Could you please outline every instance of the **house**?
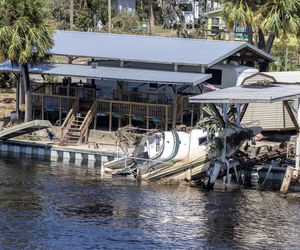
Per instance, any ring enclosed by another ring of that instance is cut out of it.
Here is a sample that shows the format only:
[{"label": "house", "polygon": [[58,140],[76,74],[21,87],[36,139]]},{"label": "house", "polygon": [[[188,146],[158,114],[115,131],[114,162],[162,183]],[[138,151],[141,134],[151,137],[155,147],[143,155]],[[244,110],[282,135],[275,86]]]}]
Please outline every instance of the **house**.
[{"label": "house", "polygon": [[[275,60],[272,56],[245,42],[217,41],[163,37],[126,35],[86,32],[64,31],[57,31],[54,36],[55,44],[53,48],[46,53],[50,55],[55,55],[56,59],[68,61],[68,63],[42,63],[30,66],[29,71],[32,81],[34,80],[33,76],[54,76],[58,78],[56,82],[32,82],[32,99],[33,115],[35,119],[48,119],[53,123],[61,126],[62,136],[69,140],[82,141],[86,140],[89,129],[105,129],[110,131],[126,125],[132,125],[146,128],[159,128],[165,130],[175,128],[177,123],[191,125],[201,117],[201,107],[188,103],[188,96],[193,94],[193,90],[201,91],[201,84],[211,78],[216,72],[222,78],[222,70],[216,69],[213,73],[207,72],[217,64],[225,64],[233,60],[242,63],[249,61],[261,61],[270,62]],[[19,73],[21,69],[6,62],[0,66],[0,71]]]}]

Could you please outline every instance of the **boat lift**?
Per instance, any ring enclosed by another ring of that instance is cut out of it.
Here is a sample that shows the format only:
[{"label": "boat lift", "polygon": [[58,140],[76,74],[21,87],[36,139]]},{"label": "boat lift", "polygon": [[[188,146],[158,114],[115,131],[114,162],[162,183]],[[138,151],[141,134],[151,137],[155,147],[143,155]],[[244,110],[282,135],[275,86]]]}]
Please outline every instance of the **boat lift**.
[{"label": "boat lift", "polygon": [[[264,82],[262,83],[256,83],[233,87],[214,91],[191,97],[189,100],[192,103],[203,103],[210,104],[214,107],[214,111],[221,124],[226,128],[227,120],[227,111],[230,105],[235,105],[237,110],[236,123],[239,125],[250,103],[266,103],[283,102],[283,104],[286,109],[297,132],[296,152],[295,161],[295,167],[288,167],[280,191],[285,194],[288,190],[291,180],[299,180],[300,164],[300,84],[276,83]],[[229,177],[230,165],[226,157],[226,143],[224,143],[223,153],[221,158],[221,162],[215,164],[210,175],[210,184],[213,185],[219,174],[222,165],[226,165],[226,183],[229,183]],[[288,101],[298,99],[298,107],[295,112]],[[223,114],[219,113],[216,107],[217,104],[223,106]]]}]

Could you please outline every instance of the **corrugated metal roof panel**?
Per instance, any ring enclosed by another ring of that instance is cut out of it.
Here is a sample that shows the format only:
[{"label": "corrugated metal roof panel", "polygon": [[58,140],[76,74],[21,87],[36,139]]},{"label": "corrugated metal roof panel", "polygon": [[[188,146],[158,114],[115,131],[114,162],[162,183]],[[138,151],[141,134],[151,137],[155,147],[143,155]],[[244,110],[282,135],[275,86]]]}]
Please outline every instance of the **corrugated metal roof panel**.
[{"label": "corrugated metal roof panel", "polygon": [[287,71],[285,72],[263,72],[255,73],[245,78],[242,84],[244,85],[258,82],[259,81],[267,80],[267,81],[283,83],[300,83],[300,71]]},{"label": "corrugated metal roof panel", "polygon": [[268,86],[253,86],[248,85],[244,86],[239,86],[223,89],[218,90],[191,97],[189,102],[196,103],[266,103],[279,102],[279,101],[295,99],[300,97],[300,84],[273,84]]},{"label": "corrugated metal roof panel", "polygon": [[[66,64],[51,64],[41,63],[29,68],[29,72],[32,74],[45,74],[62,76],[69,77],[81,77],[95,79],[102,79],[119,80],[137,82],[168,84],[191,85],[195,85],[204,81],[212,77],[210,74],[191,73],[181,72],[168,71],[148,70],[125,68],[105,67],[97,67],[93,69],[91,66],[82,65]],[[19,72],[21,68],[12,66],[10,62],[6,62],[0,65],[0,71],[15,72]]]},{"label": "corrugated metal roof panel", "polygon": [[53,55],[63,55],[111,59],[118,60],[144,62],[188,65],[200,65],[209,67],[223,60],[244,48],[246,48],[263,58],[273,62],[275,58],[253,46],[245,42],[205,40],[195,39],[146,36],[115,34],[88,32],[64,31],[57,31],[54,36],[55,42],[55,46],[47,53]]},{"label": "corrugated metal roof panel", "polygon": [[277,82],[283,82],[296,83],[300,83],[300,71],[289,71],[285,72],[268,72],[264,73],[275,78]]}]

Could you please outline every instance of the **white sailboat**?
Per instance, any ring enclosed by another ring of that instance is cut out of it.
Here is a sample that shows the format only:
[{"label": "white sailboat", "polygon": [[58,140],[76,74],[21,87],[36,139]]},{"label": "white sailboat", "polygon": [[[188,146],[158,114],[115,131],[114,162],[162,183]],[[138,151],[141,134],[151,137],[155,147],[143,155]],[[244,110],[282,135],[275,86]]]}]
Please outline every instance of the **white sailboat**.
[{"label": "white sailboat", "polygon": [[192,181],[196,182],[202,178],[211,166],[212,161],[217,160],[221,157],[224,146],[224,139],[226,136],[226,157],[230,157],[237,152],[245,140],[249,139],[261,131],[260,127],[244,128],[231,124],[224,129],[217,132],[213,136],[205,129],[193,129],[189,132],[183,131],[158,131],[150,135],[145,135],[136,146],[132,154],[123,157],[108,163],[104,164],[105,169],[115,175],[131,175],[136,178],[166,182]]}]

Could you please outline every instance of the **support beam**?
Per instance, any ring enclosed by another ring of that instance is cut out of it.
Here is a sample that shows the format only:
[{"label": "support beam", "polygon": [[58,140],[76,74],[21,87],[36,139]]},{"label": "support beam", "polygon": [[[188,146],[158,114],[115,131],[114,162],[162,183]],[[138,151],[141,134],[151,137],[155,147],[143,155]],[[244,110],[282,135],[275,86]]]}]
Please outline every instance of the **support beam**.
[{"label": "support beam", "polygon": [[[177,85],[175,84],[172,86],[174,91],[173,102],[173,112],[172,125],[172,129],[176,129],[177,113]],[[174,71],[177,72],[178,70],[178,64],[174,64]]]},{"label": "support beam", "polygon": [[289,186],[292,179],[293,173],[293,168],[289,167],[287,167],[286,170],[285,174],[281,187],[280,192],[285,194],[286,193],[288,192]]},{"label": "support beam", "polygon": [[217,108],[215,104],[210,104],[210,106],[215,114],[217,119],[218,119],[221,124],[222,128],[225,128],[225,122],[222,116]]},{"label": "support beam", "polygon": [[177,114],[177,85],[173,85],[174,90],[173,103],[173,112],[172,125],[172,129],[175,129],[176,128]]},{"label": "support beam", "polygon": [[241,122],[246,112],[249,105],[247,102],[245,105],[244,103],[240,116],[240,122]]},{"label": "support beam", "polygon": [[240,108],[240,104],[236,104],[236,109],[237,113],[236,118],[236,123],[239,127],[240,125],[241,119]]},{"label": "support beam", "polygon": [[283,101],[283,104],[287,111],[291,119],[294,126],[298,133],[299,133],[300,130],[299,123],[298,124],[299,120],[299,109],[298,112],[298,121],[297,120],[288,102],[289,101]]},{"label": "support beam", "polygon": [[[67,88],[67,96],[70,96],[70,89],[72,81],[72,78],[70,77],[66,78],[68,79],[68,81],[67,85],[68,83]],[[72,64],[73,60],[73,57],[72,56],[68,56],[68,64]]]},{"label": "support beam", "polygon": [[296,165],[295,167],[298,175],[300,168],[300,133],[299,129],[300,117],[300,99],[298,99],[298,103],[297,118],[297,122],[298,128],[297,133],[296,150],[296,155],[295,157]]},{"label": "support beam", "polygon": [[[227,146],[227,139],[225,134],[224,139],[223,148],[221,158],[222,162],[226,164],[226,177],[225,184],[230,184],[229,170],[230,166],[228,160],[226,159],[227,151],[226,144]],[[225,123],[225,127],[226,127],[227,115],[228,108],[228,104],[223,104],[223,118]]]},{"label": "support beam", "polygon": [[216,161],[209,175],[209,181],[207,185],[208,190],[209,189],[213,189],[215,183],[220,172],[221,168],[221,163]]}]

